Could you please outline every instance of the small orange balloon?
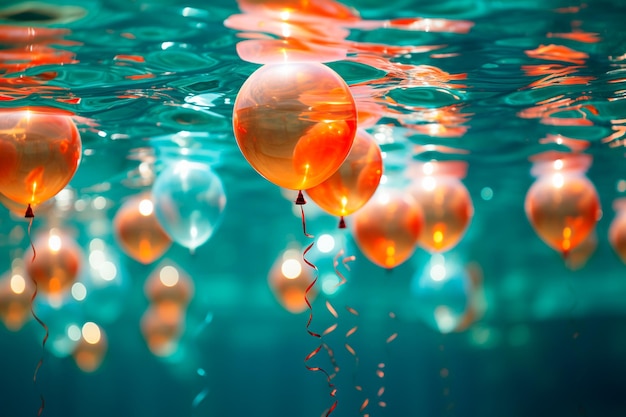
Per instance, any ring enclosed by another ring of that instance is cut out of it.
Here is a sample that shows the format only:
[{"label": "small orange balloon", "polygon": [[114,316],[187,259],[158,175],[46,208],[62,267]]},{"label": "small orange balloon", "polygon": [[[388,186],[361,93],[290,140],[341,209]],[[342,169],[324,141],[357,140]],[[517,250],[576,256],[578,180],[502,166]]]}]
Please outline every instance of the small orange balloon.
[{"label": "small orange balloon", "polygon": [[99,326],[92,322],[88,322],[83,325],[81,338],[74,348],[72,355],[78,367],[84,372],[90,373],[96,371],[101,365],[108,350],[108,344],[106,336],[104,332]]},{"label": "small orange balloon", "polygon": [[567,257],[570,251],[582,243],[592,231],[601,215],[601,209],[596,189],[589,179],[583,173],[576,171],[560,171],[556,170],[540,176],[528,190],[525,201],[525,210],[529,221],[540,238],[547,244]]},{"label": "small orange balloon", "polygon": [[143,336],[151,352],[155,355],[161,357],[167,357],[173,354],[178,347],[178,343],[183,331],[184,324],[180,317],[173,318],[168,316],[161,315],[159,311],[149,307],[142,316],[140,324]]},{"label": "small orange balloon", "polygon": [[0,318],[8,329],[12,331],[18,331],[30,317],[30,309],[31,301],[34,290],[31,280],[26,278],[20,274],[8,272],[0,279]]},{"label": "small orange balloon", "polygon": [[382,156],[380,149],[374,138],[364,130],[358,130],[350,153],[338,170],[329,178],[317,186],[306,190],[309,197],[326,212],[334,215],[343,217],[353,213],[364,205],[375,192],[379,184],[383,169]]},{"label": "small orange balloon", "polygon": [[609,241],[612,247],[620,259],[626,264],[626,197],[617,201],[613,204],[617,213],[610,226],[609,231]]},{"label": "small orange balloon", "polygon": [[193,293],[193,283],[184,271],[170,264],[163,264],[154,271],[146,281],[144,288],[144,292],[152,304],[153,308],[163,310],[162,314],[171,315],[184,315],[185,311]]},{"label": "small orange balloon", "polygon": [[23,205],[36,205],[54,196],[68,184],[78,167],[81,155],[81,139],[76,126],[69,115],[34,109],[21,109],[19,110],[3,110],[0,119],[0,193],[12,200]]},{"label": "small orange balloon", "polygon": [[236,141],[244,157],[257,172],[276,185],[293,190],[303,190],[316,186],[331,176],[341,165],[349,153],[354,140],[357,118],[355,102],[345,81],[329,67],[313,62],[269,64],[259,68],[246,80],[238,94],[234,105],[233,124]]},{"label": "small orange balloon", "polygon": [[122,250],[129,256],[139,262],[146,264],[152,263],[159,258],[170,248],[172,241],[163,229],[156,217],[154,211],[154,206],[148,193],[136,195],[131,197],[120,207],[115,216],[113,222],[114,230],[117,241]]},{"label": "small orange balloon", "polygon": [[49,296],[60,296],[67,293],[77,278],[82,262],[82,253],[80,248],[73,239],[53,227],[49,232],[38,235],[33,241],[36,253],[34,260],[32,250],[27,251],[24,258],[25,269],[29,277],[36,282],[38,291]]},{"label": "small orange balloon", "polygon": [[423,221],[423,215],[420,208],[411,196],[398,190],[392,189],[383,189],[379,188],[374,195],[361,209],[354,213],[354,220],[353,237],[358,246],[367,258],[379,266],[390,269],[402,264],[412,255],[416,248]]},{"label": "small orange balloon", "polygon": [[288,249],[281,254],[273,265],[268,276],[268,283],[279,303],[289,312],[296,314],[300,313],[308,309],[305,299],[305,296],[311,304],[316,297],[317,293],[315,286],[311,287],[308,293],[306,291],[313,281],[313,277],[311,273],[311,269],[302,259],[302,253],[294,249]]},{"label": "small orange balloon", "polygon": [[430,252],[445,252],[455,247],[464,235],[471,221],[474,211],[471,197],[467,189],[459,179],[449,176],[426,175],[414,182],[410,190],[412,195],[420,206],[424,215],[424,222],[419,239],[419,245]]}]

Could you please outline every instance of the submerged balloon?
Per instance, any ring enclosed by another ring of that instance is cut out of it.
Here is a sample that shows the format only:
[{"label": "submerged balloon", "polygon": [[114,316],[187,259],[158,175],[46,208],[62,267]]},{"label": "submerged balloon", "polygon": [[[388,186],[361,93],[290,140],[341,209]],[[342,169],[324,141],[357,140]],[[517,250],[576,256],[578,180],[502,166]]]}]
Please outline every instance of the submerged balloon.
[{"label": "submerged balloon", "polygon": [[9,330],[16,331],[20,330],[24,324],[30,317],[30,309],[31,301],[34,289],[31,281],[18,272],[8,272],[0,278],[0,319]]},{"label": "submerged balloon", "polygon": [[108,349],[108,345],[106,336],[103,330],[96,324],[92,322],[87,322],[82,326],[80,339],[75,346],[72,355],[77,365],[82,371],[90,373],[96,371],[100,366],[103,361]]},{"label": "submerged balloon", "polygon": [[314,300],[317,294],[317,290],[313,287],[310,288],[308,294],[306,291],[313,281],[309,266],[302,260],[302,255],[301,251],[294,249],[288,249],[281,254],[275,262],[268,276],[268,283],[278,301],[287,311],[296,314],[300,313],[306,310],[308,306],[305,300],[305,295],[310,304]]},{"label": "submerged balloon", "polygon": [[82,263],[82,251],[73,239],[53,227],[49,232],[38,235],[33,241],[36,252],[34,260],[32,249],[26,253],[24,261],[26,271],[29,277],[37,283],[38,292],[54,297],[62,296],[67,293],[76,280]]},{"label": "submerged balloon", "polygon": [[470,194],[465,186],[458,177],[445,169],[446,164],[459,164],[455,162],[429,162],[423,165],[424,174],[414,181],[411,187],[410,192],[422,209],[424,216],[424,222],[419,239],[419,245],[431,252],[445,252],[457,245],[465,233],[472,219],[474,210]]},{"label": "submerged balloon", "polygon": [[318,63],[267,64],[255,71],[242,86],[234,105],[233,118],[234,134],[243,156],[258,173],[276,185],[293,190],[304,190],[316,186],[331,176],[341,165],[350,151],[356,131],[357,116],[355,103],[348,86],[340,76],[328,67]]},{"label": "submerged balloon", "polygon": [[155,215],[163,228],[173,241],[189,249],[194,250],[208,240],[222,221],[226,198],[221,180],[206,164],[183,160],[168,166],[159,174],[152,188],[152,197],[154,204]]},{"label": "submerged balloon", "polygon": [[614,206],[616,213],[615,217],[611,223],[609,230],[609,241],[612,247],[620,259],[626,264],[626,198],[615,200]]},{"label": "submerged balloon", "polygon": [[410,195],[394,189],[379,188],[370,201],[354,214],[354,220],[353,235],[356,243],[366,257],[379,266],[386,268],[393,268],[406,261],[415,251],[418,239],[423,223],[423,215],[419,207]]},{"label": "submerged balloon", "polygon": [[81,155],[81,139],[76,126],[68,115],[34,109],[22,109],[18,110],[3,110],[0,114],[0,193],[17,203],[27,206],[33,206],[47,200],[55,195],[67,185],[77,169]]},{"label": "submerged balloon", "polygon": [[353,213],[364,205],[376,191],[382,175],[383,168],[381,151],[374,138],[364,130],[358,130],[353,145],[347,158],[336,172],[329,178],[317,186],[306,190],[309,197],[326,212],[342,217],[341,228],[343,225],[343,217]]},{"label": "submerged balloon", "polygon": [[148,193],[133,196],[126,201],[119,209],[116,214],[113,222],[115,235],[118,243],[123,251],[132,258],[144,264],[148,264],[160,258],[169,248],[172,242],[159,223],[154,213],[154,205]]},{"label": "submerged balloon", "polygon": [[525,203],[525,209],[528,219],[538,235],[544,242],[565,256],[573,249],[582,243],[593,230],[602,213],[597,193],[595,187],[585,175],[585,171],[590,161],[586,155],[577,155],[557,159],[550,161],[542,161],[536,165],[536,171],[540,175],[527,192]]},{"label": "submerged balloon", "polygon": [[151,307],[156,310],[161,315],[184,317],[188,305],[193,295],[193,283],[184,271],[170,264],[164,264],[155,270],[146,281],[144,288],[144,292],[151,303]]},{"label": "submerged balloon", "polygon": [[180,316],[174,316],[164,315],[162,311],[149,307],[144,313],[140,322],[141,331],[149,349],[155,355],[161,357],[167,357],[173,355],[178,348],[179,341],[184,329],[184,322]]}]

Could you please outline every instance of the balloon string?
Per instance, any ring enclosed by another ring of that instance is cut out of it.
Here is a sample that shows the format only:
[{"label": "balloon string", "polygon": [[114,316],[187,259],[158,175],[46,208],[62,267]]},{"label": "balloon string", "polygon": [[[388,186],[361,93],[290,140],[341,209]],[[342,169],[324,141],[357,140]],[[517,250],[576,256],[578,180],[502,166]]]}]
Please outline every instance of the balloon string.
[{"label": "balloon string", "polygon": [[[377,367],[376,374],[381,381],[381,384],[377,392],[378,402],[378,406],[382,408],[386,407],[386,402],[382,399],[383,393],[384,395],[386,389],[385,384],[385,371],[386,365],[384,361],[379,363]],[[385,343],[385,348],[386,356],[390,356],[389,346],[398,336],[398,332],[393,332],[386,338]],[[392,311],[388,312],[388,316],[392,321],[396,322],[396,314]]]},{"label": "balloon string", "polygon": [[36,250],[32,240],[31,231],[33,223],[34,217],[30,217],[29,219],[29,223],[27,231],[28,236],[30,245],[33,252],[33,256],[31,261],[34,262],[36,258]]},{"label": "balloon string", "polygon": [[[313,372],[321,372],[326,376],[327,382],[330,389],[330,397],[336,397],[336,389],[332,381],[331,375],[322,367],[314,366],[309,366],[308,362],[318,354],[323,347],[327,346],[325,343],[321,342],[322,335],[311,330],[310,328],[313,318],[313,309],[308,296],[311,290],[317,282],[318,278],[318,268],[306,258],[307,253],[312,249],[314,242],[307,246],[303,252],[302,259],[308,266],[314,270],[314,279],[307,287],[304,295],[304,299],[309,311],[309,317],[306,324],[306,330],[309,335],[317,339],[320,339],[320,344],[311,352],[304,359],[306,369]],[[306,232],[306,223],[305,216],[302,204],[300,204],[302,219],[303,232],[306,237],[311,238],[315,237]],[[337,400],[332,404],[328,409],[324,411],[323,416],[327,417],[333,412],[337,405]]]},{"label": "balloon string", "polygon": [[[37,385],[37,376],[39,370],[43,364],[45,352],[45,348],[49,335],[49,331],[48,327],[36,314],[34,310],[34,301],[38,293],[38,286],[37,282],[33,278],[32,282],[34,283],[34,290],[33,294],[31,298],[30,307],[31,313],[34,319],[41,325],[45,332],[42,342],[42,354],[38,362],[33,375],[33,383]],[[45,406],[45,402],[43,394],[40,395],[41,404],[37,415],[40,416],[43,412]]]}]

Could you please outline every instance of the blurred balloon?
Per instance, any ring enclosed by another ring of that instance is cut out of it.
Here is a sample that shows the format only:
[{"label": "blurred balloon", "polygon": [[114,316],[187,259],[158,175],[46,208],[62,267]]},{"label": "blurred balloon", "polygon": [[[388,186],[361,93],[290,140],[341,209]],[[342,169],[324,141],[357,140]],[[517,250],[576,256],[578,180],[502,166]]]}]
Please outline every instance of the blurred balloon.
[{"label": "blurred balloon", "polygon": [[561,253],[566,258],[570,252],[584,241],[587,236],[591,233],[602,214],[599,200],[595,187],[584,174],[592,161],[590,155],[572,154],[570,155],[560,155],[555,159],[540,159],[535,162],[532,173],[539,176],[526,194],[525,209],[528,218],[535,231],[544,242]]},{"label": "blurred balloon", "polygon": [[115,237],[121,249],[129,256],[139,262],[146,264],[152,263],[159,258],[170,248],[172,241],[164,230],[155,216],[153,203],[150,194],[144,193],[129,198],[119,209],[115,215],[113,222]]},{"label": "blurred balloon", "polygon": [[379,187],[372,198],[360,209],[354,213],[353,237],[357,245],[367,258],[379,266],[390,269],[405,262],[415,251],[418,239],[423,223],[423,215],[421,209],[410,195],[401,190],[384,187]]},{"label": "blurred balloon", "polygon": [[616,214],[609,228],[609,241],[612,247],[622,262],[626,263],[626,198],[616,199],[613,206]]},{"label": "blurred balloon", "polygon": [[467,329],[471,323],[478,319],[482,314],[482,306],[473,294],[482,286],[482,276],[474,269],[470,275],[470,271],[458,262],[437,253],[432,255],[431,259],[421,272],[415,275],[411,284],[411,289],[416,298],[416,306],[422,319],[427,325],[444,334]]},{"label": "blurred balloon", "polygon": [[69,292],[69,290],[76,280],[82,264],[83,255],[81,249],[70,236],[58,229],[53,228],[46,232],[38,234],[32,242],[37,255],[34,258],[32,248],[27,251],[24,258],[25,269],[29,277],[36,282],[38,291],[50,298],[60,299]]},{"label": "blurred balloon", "polygon": [[583,268],[596,250],[597,249],[598,241],[596,230],[594,229],[580,244],[571,250],[565,260],[565,264],[568,269],[575,271]]},{"label": "blurred balloon", "polygon": [[383,170],[382,155],[380,149],[373,136],[363,130],[358,130],[352,147],[346,159],[336,172],[329,178],[320,184],[306,190],[307,195],[318,205],[328,213],[341,217],[340,228],[345,227],[344,216],[351,214],[362,207],[371,197],[378,187]]},{"label": "blurred balloon", "polygon": [[154,204],[155,215],[163,228],[173,241],[193,251],[208,240],[222,221],[226,198],[221,180],[207,164],[182,160],[176,163],[170,164],[158,175],[152,189],[152,197]]},{"label": "blurred balloon", "polygon": [[311,304],[317,295],[317,290],[315,286],[311,287],[308,293],[306,291],[313,281],[313,277],[311,273],[311,267],[302,260],[302,252],[296,249],[288,249],[281,253],[270,270],[268,277],[268,283],[274,295],[280,304],[288,311],[295,314],[301,313],[309,308],[305,300],[305,296]]},{"label": "blurred balloon", "polygon": [[37,297],[35,301],[34,310],[37,316],[48,327],[48,340],[45,348],[57,357],[62,358],[71,355],[80,337],[81,326],[84,321],[84,312],[80,303],[69,296],[60,301],[55,298],[43,298]]},{"label": "blurred balloon", "polygon": [[150,301],[152,309],[158,310],[159,315],[164,316],[164,315],[173,317],[177,316],[184,317],[186,309],[193,295],[194,288],[193,283],[186,273],[179,268],[168,263],[165,263],[156,268],[146,281],[144,288],[144,292]]},{"label": "blurred balloon", "polygon": [[108,349],[108,344],[106,336],[103,330],[98,325],[93,322],[86,322],[81,329],[81,336],[73,350],[72,355],[78,367],[85,372],[94,372],[99,368],[105,356]]},{"label": "blurred balloon", "polygon": [[34,287],[30,279],[25,278],[26,275],[16,270],[5,273],[0,279],[0,318],[8,329],[12,331],[17,331],[21,329],[25,322],[29,319],[31,314],[30,309],[32,296],[34,292]]},{"label": "blurred balloon", "polygon": [[144,313],[140,321],[141,331],[149,349],[155,355],[161,357],[167,357],[172,355],[176,352],[180,338],[183,332],[184,324],[180,317],[162,314],[163,312],[149,307]]},{"label": "blurred balloon", "polygon": [[430,252],[445,252],[456,246],[465,233],[472,219],[474,210],[470,194],[465,186],[460,180],[465,174],[467,164],[463,162],[442,162],[432,161],[420,165],[420,175],[415,178],[410,188],[410,192],[420,206],[424,215],[424,224],[419,235],[419,245]]},{"label": "blurred balloon", "polygon": [[357,117],[355,102],[345,81],[335,72],[321,63],[300,63],[270,64],[260,67],[248,78],[241,88],[234,104],[233,119],[234,132],[237,143],[244,157],[257,172],[276,185],[293,190],[303,190],[314,187],[330,177],[341,165],[346,158],[354,141]]},{"label": "blurred balloon", "polygon": [[[77,169],[81,155],[81,141],[79,133],[72,119],[68,115],[52,110],[34,109],[20,109],[2,110],[0,120],[0,193],[17,203],[27,206],[34,206],[54,196],[68,184]],[[31,217],[32,213],[26,212],[27,217]]]}]

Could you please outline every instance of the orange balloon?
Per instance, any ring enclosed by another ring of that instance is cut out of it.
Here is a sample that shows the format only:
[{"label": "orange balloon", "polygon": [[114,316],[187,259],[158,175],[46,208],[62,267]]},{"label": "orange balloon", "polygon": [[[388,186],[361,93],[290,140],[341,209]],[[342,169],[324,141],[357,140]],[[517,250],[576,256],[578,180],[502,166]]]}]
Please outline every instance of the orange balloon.
[{"label": "orange balloon", "polygon": [[152,304],[153,308],[163,310],[162,314],[172,315],[179,314],[184,314],[186,308],[193,294],[193,283],[186,273],[174,266],[169,264],[164,264],[155,270],[146,281],[144,288],[144,292]]},{"label": "orange balloon", "polygon": [[25,269],[29,277],[36,282],[38,291],[49,296],[59,296],[65,294],[71,287],[76,280],[82,263],[82,253],[80,247],[68,236],[53,228],[49,232],[38,235],[33,241],[36,253],[34,260],[32,250],[27,251],[24,258]]},{"label": "orange balloon", "polygon": [[161,315],[159,311],[149,307],[142,316],[140,324],[143,336],[151,352],[156,356],[165,357],[169,356],[175,352],[178,346],[178,342],[183,332],[184,324],[180,317],[171,317]]},{"label": "orange balloon", "polygon": [[279,303],[288,311],[295,314],[300,313],[308,309],[305,299],[305,295],[311,304],[317,295],[317,290],[314,285],[307,294],[306,290],[312,282],[313,278],[310,267],[302,259],[302,254],[299,250],[289,249],[282,253],[278,258],[271,269],[268,278],[269,285]]},{"label": "orange balloon", "polygon": [[30,308],[32,296],[34,292],[34,288],[30,280],[17,273],[7,272],[0,280],[0,318],[8,329],[14,331],[19,331],[30,316]]},{"label": "orange balloon", "polygon": [[19,110],[3,110],[0,119],[0,193],[12,200],[23,205],[36,205],[54,196],[68,184],[77,169],[81,155],[81,141],[79,133],[71,117],[65,114],[59,114],[39,109],[21,109]]},{"label": "orange balloon", "polygon": [[615,201],[614,205],[617,212],[615,217],[611,223],[609,230],[609,241],[612,247],[621,260],[626,264],[626,198]]},{"label": "orange balloon", "polygon": [[595,187],[585,175],[577,171],[554,171],[540,176],[528,190],[525,201],[525,210],[529,221],[540,238],[552,248],[562,253],[565,258],[570,251],[582,243],[592,231],[601,215],[601,208]]},{"label": "orange balloon", "polygon": [[354,215],[354,223],[353,236],[358,246],[367,258],[379,266],[389,269],[399,265],[407,260],[415,250],[423,222],[423,215],[420,208],[411,196],[398,190],[386,189],[379,188],[371,199],[359,210]]},{"label": "orange balloon", "polygon": [[594,228],[580,244],[572,249],[568,254],[565,260],[565,264],[568,269],[575,271],[583,268],[597,249],[598,241],[597,235]]},{"label": "orange balloon", "polygon": [[470,194],[462,182],[457,178],[450,176],[427,175],[415,181],[410,190],[412,195],[420,206],[424,216],[424,223],[419,236],[419,245],[430,252],[445,252],[457,245],[464,235],[471,221],[474,211]]},{"label": "orange balloon", "polygon": [[154,207],[149,194],[145,193],[133,196],[126,201],[119,209],[116,214],[113,221],[114,230],[117,241],[122,250],[129,256],[139,262],[145,264],[149,264],[161,257],[171,246],[172,242],[158,221],[154,213]]},{"label": "orange balloon", "polygon": [[358,130],[351,150],[347,158],[337,171],[329,178],[317,186],[306,190],[309,197],[326,212],[342,217],[353,213],[360,208],[369,200],[376,190],[379,184],[383,169],[382,156],[380,149],[374,138],[364,130]]},{"label": "orange balloon", "polygon": [[90,373],[96,371],[102,363],[108,349],[108,344],[106,336],[104,332],[99,326],[92,322],[84,324],[82,331],[82,335],[73,350],[72,355],[77,365],[82,371]]},{"label": "orange balloon", "polygon": [[316,186],[331,176],[341,165],[349,153],[354,140],[357,118],[355,102],[345,81],[330,68],[319,63],[299,63],[270,64],[260,67],[246,81],[239,92],[234,105],[233,118],[234,134],[243,156],[258,173],[276,185],[293,190],[303,190]]}]

